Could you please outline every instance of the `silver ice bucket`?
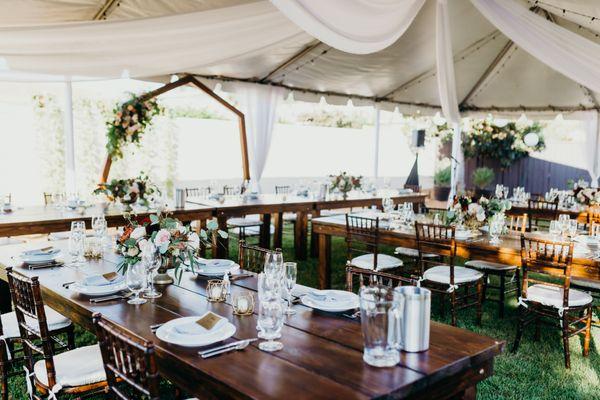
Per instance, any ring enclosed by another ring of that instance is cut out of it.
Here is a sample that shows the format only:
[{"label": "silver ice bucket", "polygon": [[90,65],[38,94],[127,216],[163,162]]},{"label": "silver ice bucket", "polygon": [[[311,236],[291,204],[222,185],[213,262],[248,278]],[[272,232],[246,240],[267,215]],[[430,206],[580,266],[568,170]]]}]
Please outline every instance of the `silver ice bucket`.
[{"label": "silver ice bucket", "polygon": [[396,332],[398,336],[397,341],[400,350],[408,352],[421,352],[429,349],[430,327],[431,291],[424,288],[413,286],[402,286],[394,289],[393,297],[394,299],[394,312],[398,318],[394,319],[397,326]]}]

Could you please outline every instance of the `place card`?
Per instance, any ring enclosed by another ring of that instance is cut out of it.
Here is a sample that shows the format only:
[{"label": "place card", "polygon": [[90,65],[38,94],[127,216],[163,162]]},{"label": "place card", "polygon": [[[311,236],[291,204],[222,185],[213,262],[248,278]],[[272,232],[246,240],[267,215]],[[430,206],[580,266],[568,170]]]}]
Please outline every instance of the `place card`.
[{"label": "place card", "polygon": [[115,272],[112,272],[101,275],[108,281],[111,282],[118,278],[118,274]]},{"label": "place card", "polygon": [[221,319],[221,317],[212,312],[207,312],[203,317],[196,321],[197,324],[201,326],[207,330],[211,330]]}]

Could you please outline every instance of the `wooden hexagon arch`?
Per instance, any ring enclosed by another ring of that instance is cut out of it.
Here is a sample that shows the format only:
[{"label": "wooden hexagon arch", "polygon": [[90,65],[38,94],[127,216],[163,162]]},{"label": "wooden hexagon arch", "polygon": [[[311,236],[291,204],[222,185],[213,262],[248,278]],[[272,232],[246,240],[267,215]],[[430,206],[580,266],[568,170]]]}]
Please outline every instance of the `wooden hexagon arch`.
[{"label": "wooden hexagon arch", "polygon": [[[142,101],[149,100],[179,87],[190,84],[196,87],[207,94],[233,113],[237,116],[238,120],[239,128],[242,159],[243,176],[244,180],[250,180],[247,140],[246,133],[245,118],[243,113],[197,79],[191,75],[187,75],[174,82],[165,85],[153,91],[146,93],[138,98]],[[112,163],[112,157],[108,155],[104,165],[100,183],[106,183]]]}]

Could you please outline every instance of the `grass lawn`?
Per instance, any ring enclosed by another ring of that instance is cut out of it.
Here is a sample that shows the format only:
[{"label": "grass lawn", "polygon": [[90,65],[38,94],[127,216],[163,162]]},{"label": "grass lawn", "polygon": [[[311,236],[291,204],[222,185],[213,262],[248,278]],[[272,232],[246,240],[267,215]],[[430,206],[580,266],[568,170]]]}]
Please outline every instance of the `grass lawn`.
[{"label": "grass lawn", "polygon": [[[458,317],[458,326],[485,335],[507,342],[507,349],[503,354],[496,358],[494,375],[478,385],[478,399],[573,399],[600,400],[600,329],[592,329],[592,341],[590,355],[587,359],[582,357],[582,342],[576,338],[570,338],[571,358],[571,370],[564,369],[562,343],[559,330],[543,330],[540,342],[533,341],[533,328],[526,331],[517,355],[509,352],[516,331],[517,313],[517,303],[515,298],[511,298],[507,307],[505,319],[501,320],[497,317],[497,304],[489,303],[484,305],[483,322],[481,328],[475,324],[475,310],[462,311]],[[345,243],[341,238],[333,238],[332,245],[333,283],[335,288],[344,289]],[[299,283],[311,286],[317,286],[317,259],[310,259],[299,263]],[[10,394],[12,399],[24,400],[28,399],[23,378],[19,376],[10,379]],[[291,227],[287,225],[284,232],[284,254],[286,260],[293,260],[293,240]],[[95,336],[79,329],[77,337],[78,345],[94,344]],[[434,303],[432,319],[449,324],[449,316],[441,318]],[[237,258],[236,240],[231,240],[231,259]],[[170,388],[165,384],[165,398],[169,397]],[[382,249],[382,251],[392,255],[391,249]]]}]

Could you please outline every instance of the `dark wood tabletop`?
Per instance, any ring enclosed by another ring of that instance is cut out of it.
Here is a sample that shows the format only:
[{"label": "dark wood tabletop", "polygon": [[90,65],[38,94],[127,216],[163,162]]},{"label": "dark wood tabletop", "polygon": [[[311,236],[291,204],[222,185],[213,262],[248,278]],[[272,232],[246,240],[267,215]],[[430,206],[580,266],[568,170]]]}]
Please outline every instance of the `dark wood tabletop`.
[{"label": "dark wood tabletop", "polygon": [[[197,354],[198,348],[187,349],[159,341],[151,331],[149,325],[166,322],[177,317],[200,315],[208,309],[229,319],[238,329],[230,340],[256,337],[256,315],[242,317],[233,315],[230,303],[209,303],[205,295],[207,280],[186,272],[179,283],[159,288],[163,293],[162,297],[140,306],[127,305],[123,300],[93,305],[86,297],[74,293],[63,287],[63,283],[80,279],[86,275],[114,270],[118,257],[108,253],[102,261],[90,261],[80,267],[59,267],[32,271],[17,266],[17,271],[40,278],[45,303],[90,330],[93,312],[101,312],[105,317],[129,331],[155,343],[159,369],[162,375],[197,397],[216,399],[232,398],[273,399],[289,398],[298,399],[437,398],[474,398],[476,384],[492,374],[494,357],[502,351],[504,343],[475,333],[432,321],[430,350],[420,353],[402,353],[400,363],[394,368],[373,368],[362,361],[363,344],[360,323],[337,315],[318,312],[296,304],[297,314],[287,318],[282,333],[283,350],[273,353],[261,352],[255,342],[245,350],[209,359],[201,359]],[[0,265],[15,265],[13,257],[23,249],[25,245],[11,245],[0,248]],[[232,294],[256,289],[256,279],[252,277],[233,281]],[[7,280],[3,266],[0,270],[0,279]],[[54,242],[55,246],[65,246],[64,242]]]},{"label": "dark wood tabletop", "polygon": [[[457,256],[469,260],[478,259],[520,266],[521,262],[520,245],[520,235],[502,235],[500,245],[490,244],[490,236],[483,234],[475,238],[463,240],[457,239]],[[319,237],[319,262],[318,267],[320,288],[326,288],[331,286],[331,236],[346,237],[346,231],[345,220],[343,216],[332,216],[330,217],[322,217],[312,220],[313,230]],[[600,262],[590,256],[582,257],[576,251],[573,260],[572,276],[592,279],[600,281]],[[407,231],[390,230],[381,228],[380,233],[380,243],[386,245],[407,247],[417,249],[415,232]]]}]

